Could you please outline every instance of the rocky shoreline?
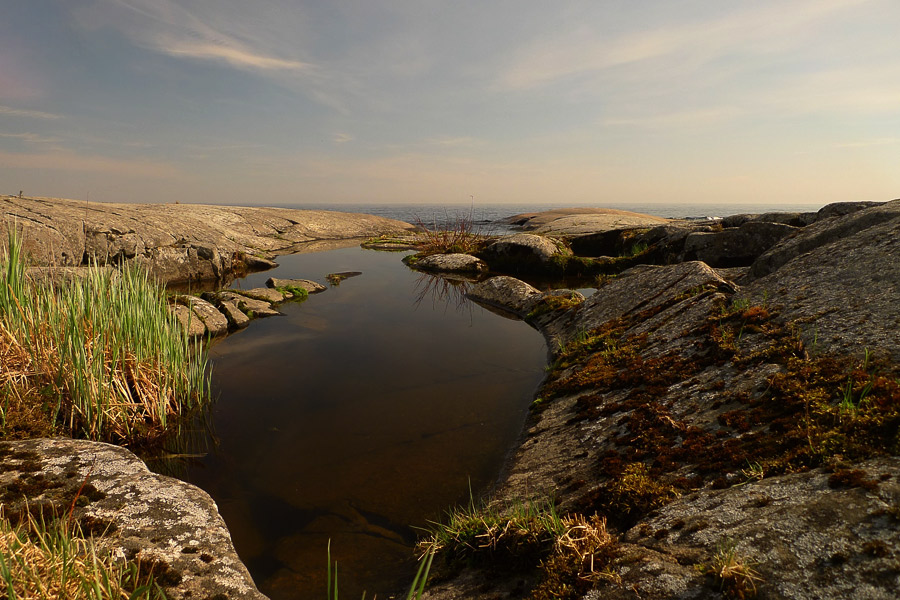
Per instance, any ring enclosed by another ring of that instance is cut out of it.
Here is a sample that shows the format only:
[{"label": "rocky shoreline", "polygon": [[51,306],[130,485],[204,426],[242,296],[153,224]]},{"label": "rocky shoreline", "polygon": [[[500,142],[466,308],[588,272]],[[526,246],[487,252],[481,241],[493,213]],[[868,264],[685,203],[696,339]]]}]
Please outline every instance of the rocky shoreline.
[{"label": "rocky shoreline", "polygon": [[[814,213],[739,215],[716,222],[676,222],[644,216],[590,213],[521,216],[521,224],[533,231],[486,242],[470,255],[433,254],[408,261],[411,267],[473,279],[469,298],[520,317],[545,335],[552,361],[523,436],[494,492],[497,505],[538,497],[554,499],[560,511],[604,520],[612,541],[549,574],[547,554],[532,563],[502,561],[441,564],[427,598],[497,598],[521,596],[580,598],[717,598],[722,596],[780,598],[893,598],[900,587],[900,323],[900,200],[886,203],[840,203]],[[30,249],[49,264],[72,266],[103,255],[142,262],[163,256],[156,273],[165,275],[177,254],[187,275],[234,273],[254,250],[266,261],[317,234],[323,238],[339,229],[317,213],[306,224],[294,210],[149,205],[126,217],[124,204],[92,208],[96,221],[76,214],[85,203],[62,201],[63,223],[48,216],[50,200],[2,198],[7,212],[30,233],[48,229]],[[543,291],[524,281],[536,274],[590,278],[598,290],[588,297],[566,289]],[[353,217],[345,237],[407,235],[406,224]],[[40,471],[5,459],[3,489]],[[724,576],[714,572],[724,548],[744,567]],[[217,245],[204,247],[198,222],[215,223]],[[175,234],[160,232],[181,211],[191,222]],[[292,286],[273,284],[257,293],[287,295]],[[35,450],[5,443],[4,457]],[[241,298],[218,298],[241,311]],[[254,586],[246,596],[226,591],[224,597],[258,597]],[[133,224],[143,217],[150,225],[144,234]],[[197,311],[193,297],[179,303]],[[173,585],[172,597],[187,597]],[[227,540],[221,556],[234,551]]]},{"label": "rocky shoreline", "polygon": [[[900,587],[900,336],[900,200],[887,203],[831,205],[816,214],[739,216],[726,223],[633,228],[589,234],[590,243],[644,240],[637,265],[630,256],[601,261],[611,274],[590,298],[564,289],[545,293],[511,276],[492,277],[472,286],[469,297],[519,315],[546,336],[551,353],[551,369],[537,397],[528,427],[494,495],[494,505],[504,506],[533,497],[553,497],[561,512],[603,517],[614,542],[551,573],[536,563],[517,569],[445,565],[427,598],[500,598],[535,588],[535,597],[596,598],[703,598],[734,597],[797,598],[893,598]],[[695,259],[699,248],[718,269]],[[726,554],[733,562],[729,572],[720,564]],[[567,246],[586,247],[576,236]],[[759,234],[760,226],[779,235]]]}]

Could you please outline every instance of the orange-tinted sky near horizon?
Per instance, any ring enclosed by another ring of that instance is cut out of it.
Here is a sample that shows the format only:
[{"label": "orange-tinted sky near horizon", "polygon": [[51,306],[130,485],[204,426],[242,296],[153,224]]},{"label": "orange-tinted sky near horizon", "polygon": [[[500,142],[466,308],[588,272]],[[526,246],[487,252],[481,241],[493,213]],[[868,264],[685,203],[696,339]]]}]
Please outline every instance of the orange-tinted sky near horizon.
[{"label": "orange-tinted sky near horizon", "polygon": [[613,204],[654,202],[767,204],[891,199],[900,196],[900,6],[896,0],[760,0],[756,2],[680,0],[491,1],[377,0],[336,2],[207,0],[33,0],[7,3],[0,24],[0,192],[120,202],[172,201],[234,204],[339,203],[468,203],[472,195],[487,203]]}]

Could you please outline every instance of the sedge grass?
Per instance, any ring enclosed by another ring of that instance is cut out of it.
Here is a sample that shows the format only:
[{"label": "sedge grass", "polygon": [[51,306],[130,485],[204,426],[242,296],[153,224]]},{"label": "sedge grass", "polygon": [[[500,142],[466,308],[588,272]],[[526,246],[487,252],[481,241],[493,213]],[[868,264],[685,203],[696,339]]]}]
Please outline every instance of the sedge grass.
[{"label": "sedge grass", "polygon": [[0,586],[10,600],[165,600],[165,595],[149,573],[142,574],[138,564],[119,562],[97,550],[93,538],[85,537],[76,523],[68,524],[63,520],[46,521],[41,517],[27,514],[21,523],[14,523],[0,514]]},{"label": "sedge grass", "polygon": [[125,267],[116,271],[91,266],[85,274],[58,284],[50,280],[40,283],[28,278],[20,240],[11,232],[0,279],[0,353],[5,361],[0,376],[0,389],[4,396],[3,420],[9,419],[6,397],[32,394],[37,391],[51,425],[71,435],[126,444],[162,435],[172,418],[205,402],[210,395],[205,349],[192,341],[167,308],[163,288],[142,270]]}]

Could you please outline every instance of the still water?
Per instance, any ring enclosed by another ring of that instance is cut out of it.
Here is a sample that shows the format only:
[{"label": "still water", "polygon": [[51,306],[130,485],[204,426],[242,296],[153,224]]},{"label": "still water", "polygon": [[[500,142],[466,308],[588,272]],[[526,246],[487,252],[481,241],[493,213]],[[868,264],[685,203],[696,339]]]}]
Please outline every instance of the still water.
[{"label": "still water", "polygon": [[218,397],[211,416],[211,447],[207,455],[191,463],[181,476],[207,490],[217,502],[239,552],[261,590],[275,600],[325,598],[326,548],[330,538],[332,559],[337,561],[341,597],[386,597],[415,573],[410,559],[418,528],[442,516],[445,510],[490,487],[521,429],[529,404],[542,377],[547,354],[542,337],[525,324],[486,311],[435,280],[407,269],[401,262],[402,254],[367,251],[355,247],[320,253],[282,256],[279,268],[238,282],[244,288],[262,286],[267,277],[306,278],[325,284],[326,273],[357,270],[362,273],[300,303],[282,304],[283,316],[256,320],[246,329],[212,346],[213,388]]}]

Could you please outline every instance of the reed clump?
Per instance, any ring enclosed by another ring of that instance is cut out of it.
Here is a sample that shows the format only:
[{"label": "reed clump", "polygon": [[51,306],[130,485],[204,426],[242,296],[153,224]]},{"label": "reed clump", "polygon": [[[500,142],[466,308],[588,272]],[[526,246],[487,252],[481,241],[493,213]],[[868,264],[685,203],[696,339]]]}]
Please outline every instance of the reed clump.
[{"label": "reed clump", "polygon": [[40,413],[54,432],[129,445],[141,444],[161,437],[174,418],[209,401],[209,378],[206,354],[201,344],[193,342],[167,309],[164,289],[143,270],[125,267],[115,271],[94,266],[81,275],[68,278],[65,282],[37,281],[28,276],[20,238],[11,232],[5,254],[0,257],[0,391],[0,433],[7,437],[28,437],[12,429],[35,418],[22,419],[19,413],[24,410]]}]

